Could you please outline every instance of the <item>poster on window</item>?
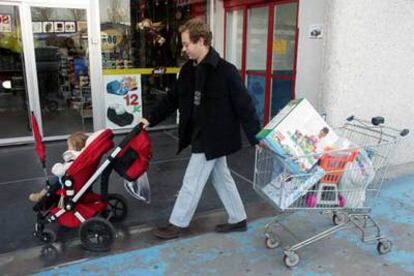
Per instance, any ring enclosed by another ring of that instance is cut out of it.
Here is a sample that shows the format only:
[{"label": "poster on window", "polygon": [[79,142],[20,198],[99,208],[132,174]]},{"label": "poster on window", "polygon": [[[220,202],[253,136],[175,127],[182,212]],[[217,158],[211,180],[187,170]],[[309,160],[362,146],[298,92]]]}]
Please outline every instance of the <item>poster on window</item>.
[{"label": "poster on window", "polygon": [[106,127],[113,129],[131,128],[135,126],[139,118],[142,118],[142,99],[141,74],[132,74],[130,75],[104,75],[106,116]]}]

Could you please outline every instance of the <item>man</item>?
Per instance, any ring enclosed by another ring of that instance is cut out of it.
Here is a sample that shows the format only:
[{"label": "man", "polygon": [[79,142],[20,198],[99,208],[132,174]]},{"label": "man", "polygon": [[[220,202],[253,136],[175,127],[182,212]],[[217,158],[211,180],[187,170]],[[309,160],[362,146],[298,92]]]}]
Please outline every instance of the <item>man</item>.
[{"label": "man", "polygon": [[204,187],[210,175],[214,186],[229,216],[228,223],[217,225],[215,229],[218,232],[247,231],[246,215],[243,204],[234,181],[227,165],[226,156],[237,151],[241,148],[240,124],[242,126],[251,144],[254,145],[258,143],[254,136],[260,129],[260,125],[250,98],[235,66],[223,60],[211,46],[212,35],[207,24],[199,19],[193,19],[188,21],[180,28],[183,50],[188,56],[190,60],[185,63],[181,69],[176,88],[171,90],[167,95],[141,122],[146,126],[154,126],[167,117],[178,108],[180,117],[178,133],[179,137],[178,153],[191,144],[192,148],[192,154],[184,176],[183,183],[171,214],[168,226],[156,229],[154,233],[157,237],[165,239],[177,238],[180,234],[180,229],[188,227],[199,201]]}]

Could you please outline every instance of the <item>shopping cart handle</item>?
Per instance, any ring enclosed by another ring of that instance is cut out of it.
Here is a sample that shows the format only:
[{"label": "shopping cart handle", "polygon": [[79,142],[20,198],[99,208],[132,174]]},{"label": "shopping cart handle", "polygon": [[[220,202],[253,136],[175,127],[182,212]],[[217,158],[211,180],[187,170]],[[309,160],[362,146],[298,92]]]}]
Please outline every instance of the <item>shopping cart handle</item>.
[{"label": "shopping cart handle", "polygon": [[371,123],[375,126],[377,126],[381,124],[384,124],[385,120],[384,117],[378,116],[377,117],[373,117],[371,120]]},{"label": "shopping cart handle", "polygon": [[403,137],[409,134],[409,129],[404,129],[400,132],[400,136],[404,136]]}]

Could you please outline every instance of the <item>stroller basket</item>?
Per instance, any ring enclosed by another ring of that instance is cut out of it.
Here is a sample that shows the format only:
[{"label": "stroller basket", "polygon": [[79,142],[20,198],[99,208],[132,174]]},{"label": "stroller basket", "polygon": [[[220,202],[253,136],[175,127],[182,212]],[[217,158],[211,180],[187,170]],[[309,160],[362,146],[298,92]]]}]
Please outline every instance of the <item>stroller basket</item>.
[{"label": "stroller basket", "polygon": [[114,169],[120,176],[129,181],[134,181],[146,171],[147,171],[149,165],[149,161],[152,157],[150,140],[147,131],[142,130],[139,134],[129,141],[123,149],[118,154],[113,163]]}]

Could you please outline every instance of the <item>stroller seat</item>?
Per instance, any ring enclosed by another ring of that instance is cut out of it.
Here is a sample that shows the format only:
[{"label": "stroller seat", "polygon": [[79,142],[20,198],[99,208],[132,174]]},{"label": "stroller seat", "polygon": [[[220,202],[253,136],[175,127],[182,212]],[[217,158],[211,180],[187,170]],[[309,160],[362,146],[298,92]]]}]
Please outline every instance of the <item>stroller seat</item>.
[{"label": "stroller seat", "polygon": [[[72,186],[70,190],[68,187],[58,189],[55,193],[62,197],[73,195],[78,193],[81,189],[96,171],[98,167],[103,155],[113,148],[114,144],[112,140],[114,133],[109,129],[105,129],[94,134],[88,138],[86,146],[76,160],[72,164],[67,171],[63,181],[65,183],[69,180]],[[70,212],[66,212],[57,218],[59,224],[72,228],[79,227],[83,221],[82,218],[85,220],[94,216],[106,208],[107,203],[103,201],[102,196],[90,190],[86,192],[82,196],[76,203],[73,210]],[[64,206],[58,206],[51,209],[51,214],[53,215],[64,209]],[[80,214],[81,218],[76,214]]]}]

